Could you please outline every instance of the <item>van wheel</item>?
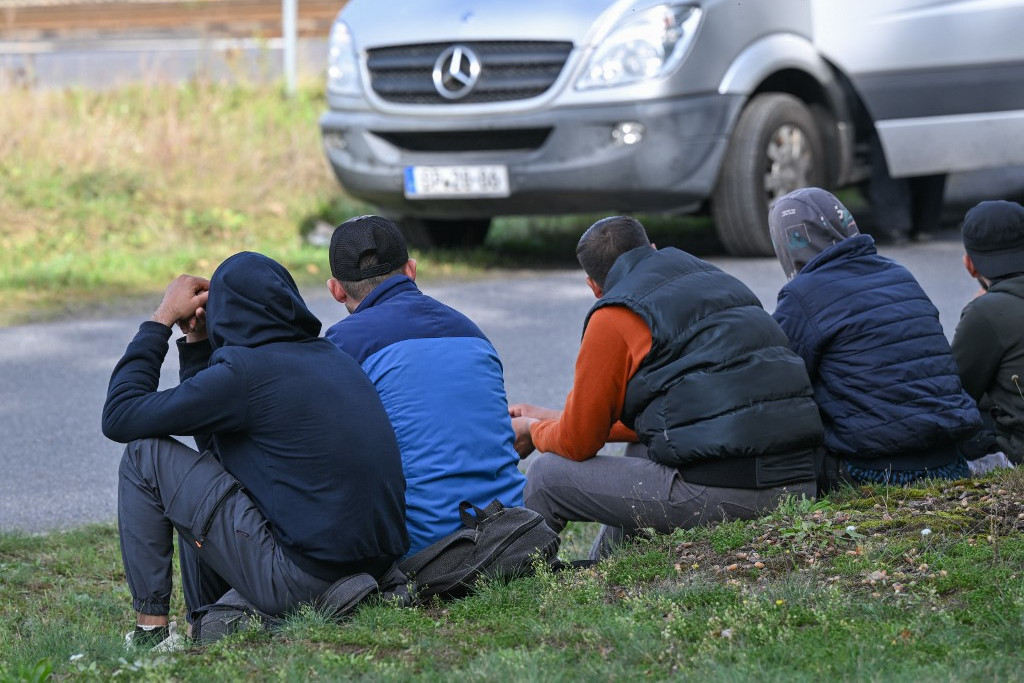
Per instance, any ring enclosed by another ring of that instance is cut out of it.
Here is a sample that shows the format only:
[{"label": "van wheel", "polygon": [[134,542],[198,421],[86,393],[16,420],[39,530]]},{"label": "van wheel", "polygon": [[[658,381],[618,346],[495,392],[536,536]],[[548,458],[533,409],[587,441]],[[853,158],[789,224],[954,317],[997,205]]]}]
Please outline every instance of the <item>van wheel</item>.
[{"label": "van wheel", "polygon": [[824,185],[826,164],[821,134],[808,107],[797,98],[786,94],[769,93],[755,96],[742,111],[730,142],[712,200],[712,212],[718,237],[729,254],[740,256],[775,256],[766,219],[769,208],[774,200],[791,191],[804,187]]},{"label": "van wheel", "polygon": [[480,246],[484,243],[492,219],[462,219],[458,220],[414,218],[405,217],[399,219],[398,223],[409,247],[421,249],[440,248],[471,248]]}]

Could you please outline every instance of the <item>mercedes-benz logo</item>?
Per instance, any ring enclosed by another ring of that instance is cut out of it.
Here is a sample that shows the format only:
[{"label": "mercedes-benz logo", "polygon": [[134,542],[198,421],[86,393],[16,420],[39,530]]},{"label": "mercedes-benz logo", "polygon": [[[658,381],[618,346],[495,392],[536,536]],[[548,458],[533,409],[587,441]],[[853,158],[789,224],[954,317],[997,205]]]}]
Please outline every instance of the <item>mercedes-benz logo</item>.
[{"label": "mercedes-benz logo", "polygon": [[480,61],[477,55],[469,48],[463,45],[453,45],[443,51],[435,62],[432,74],[433,82],[437,91],[442,97],[452,100],[460,99],[468,95],[477,83],[481,69]]}]

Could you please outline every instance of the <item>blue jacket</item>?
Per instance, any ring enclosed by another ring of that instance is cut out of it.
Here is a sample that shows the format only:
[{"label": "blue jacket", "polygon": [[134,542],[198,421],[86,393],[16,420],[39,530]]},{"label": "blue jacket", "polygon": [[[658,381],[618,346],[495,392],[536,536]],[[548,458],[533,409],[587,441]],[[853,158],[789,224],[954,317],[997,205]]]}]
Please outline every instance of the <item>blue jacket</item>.
[{"label": "blue jacket", "polygon": [[144,322],[112,374],[103,415],[103,434],[120,443],[147,437],[191,435],[202,449],[210,449],[244,487],[268,521],[285,554],[308,573],[329,581],[360,570],[380,575],[409,548],[403,513],[404,485],[396,440],[375,389],[354,361],[319,336],[320,323],[307,308],[286,269],[258,253],[240,253],[223,262],[212,278],[207,309],[209,341],[187,345],[180,339],[181,379],[179,386],[158,392],[160,371],[171,329],[157,322]]},{"label": "blue jacket", "polygon": [[980,416],[973,400],[963,389],[936,308],[909,271],[901,265],[877,254],[872,237],[858,234],[833,245],[811,260],[780,292],[774,316],[789,337],[792,348],[804,359],[824,421],[827,448],[838,456],[883,462],[890,457],[945,448],[975,432],[980,426]]},{"label": "blue jacket", "polygon": [[398,274],[376,287],[352,314],[328,329],[325,336],[358,361],[377,388],[398,438],[406,480],[406,506],[411,554],[461,527],[457,506],[463,499],[481,507],[496,499],[506,506],[521,506],[525,477],[519,470],[504,385],[502,365],[493,346],[479,328],[464,315],[422,293],[408,277]]}]

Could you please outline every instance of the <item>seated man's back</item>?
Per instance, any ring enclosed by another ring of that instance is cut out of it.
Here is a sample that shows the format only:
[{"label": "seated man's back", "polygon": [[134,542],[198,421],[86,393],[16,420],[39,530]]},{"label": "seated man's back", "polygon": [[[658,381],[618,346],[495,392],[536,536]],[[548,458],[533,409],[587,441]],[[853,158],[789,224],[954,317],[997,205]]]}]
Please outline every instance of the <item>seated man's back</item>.
[{"label": "seated man's back", "polygon": [[968,271],[983,286],[983,292],[965,307],[953,339],[952,347],[964,387],[978,402],[995,431],[998,448],[1016,464],[1024,462],[1024,368],[1024,328],[1020,322],[1024,312],[1024,207],[1014,201],[983,201],[968,211],[963,222],[962,235],[965,248],[964,262]]},{"label": "seated man's back", "polygon": [[[111,376],[102,425],[106,437],[127,443],[118,474],[118,518],[125,572],[138,620],[128,639],[135,647],[144,641],[171,640],[169,619],[171,587],[172,529],[177,529],[183,590],[191,624],[201,607],[236,594],[249,605],[272,616],[281,616],[300,604],[319,600],[338,579],[364,573],[383,579],[408,547],[399,449],[389,420],[374,387],[354,361],[318,335],[322,325],[306,306],[290,274],[282,265],[260,254],[242,252],[221,263],[210,280],[184,274],[171,283],[151,320],[144,321]],[[178,342],[180,385],[160,391],[160,370],[174,325],[186,333]],[[193,435],[199,450],[190,448],[170,435]]]},{"label": "seated man's back", "polygon": [[[750,519],[773,508],[786,496],[814,495],[815,451],[822,441],[821,423],[803,363],[788,347],[786,336],[745,284],[716,267],[676,248],[655,249],[641,223],[630,217],[613,215],[595,222],[580,238],[575,252],[597,301],[586,319],[572,389],[561,412],[527,404],[512,405],[517,450],[524,458],[535,448],[542,451],[529,466],[525,506],[540,513],[550,528],[560,532],[568,521],[596,521],[605,525],[591,552],[591,559],[603,558],[618,541],[647,528],[663,533],[728,519]],[[607,441],[631,441],[623,458],[596,454]]]},{"label": "seated man's back", "polygon": [[415,262],[410,260],[397,228],[381,217],[361,217],[342,224],[336,231],[331,250],[331,292],[353,312],[330,328],[325,336],[358,361],[376,387],[397,435],[406,479],[407,520],[412,554],[460,527],[458,505],[463,499],[482,507],[496,498],[506,506],[521,505],[525,477],[519,470],[498,354],[481,330],[466,316],[422,293],[414,282]]},{"label": "seated man's back", "polygon": [[832,455],[841,459],[855,479],[904,485],[921,477],[968,477],[967,462],[958,454],[957,443],[975,434],[982,424],[974,402],[963,389],[936,308],[913,276],[903,265],[877,254],[872,237],[860,234],[852,216],[834,196],[818,188],[803,188],[777,200],[768,220],[779,259],[791,280],[781,290],[774,315],[790,339],[791,347],[805,360],[825,427],[825,446]]}]

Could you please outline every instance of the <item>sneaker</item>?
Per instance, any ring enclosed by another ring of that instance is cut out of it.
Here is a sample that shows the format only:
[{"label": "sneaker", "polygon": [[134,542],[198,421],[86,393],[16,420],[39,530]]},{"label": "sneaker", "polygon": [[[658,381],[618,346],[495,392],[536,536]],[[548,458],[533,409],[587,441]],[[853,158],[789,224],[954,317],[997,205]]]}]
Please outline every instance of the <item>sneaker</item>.
[{"label": "sneaker", "polygon": [[184,639],[181,634],[177,632],[176,622],[172,622],[165,626],[159,626],[147,629],[137,625],[134,630],[125,635],[125,649],[131,650],[138,649],[148,649],[154,652],[173,652],[184,648]]},{"label": "sneaker", "polygon": [[979,477],[997,469],[1009,468],[1013,470],[1014,466],[1004,453],[1000,452],[992,453],[976,459],[967,461],[970,473],[972,477]]}]

